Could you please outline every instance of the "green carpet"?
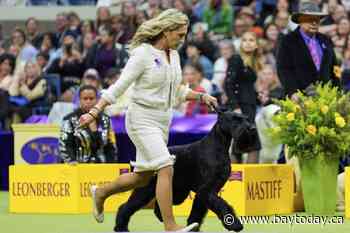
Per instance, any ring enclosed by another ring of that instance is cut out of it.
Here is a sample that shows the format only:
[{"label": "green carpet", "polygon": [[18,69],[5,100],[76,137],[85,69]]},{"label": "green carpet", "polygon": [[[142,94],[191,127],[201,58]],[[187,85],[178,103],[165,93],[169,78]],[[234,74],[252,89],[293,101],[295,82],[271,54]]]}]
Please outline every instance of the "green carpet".
[{"label": "green carpet", "polygon": [[[92,216],[88,214],[74,215],[50,214],[51,215],[37,214],[8,214],[8,192],[0,192],[0,232],[3,233],[101,233],[112,232],[114,224],[114,214],[106,214],[104,224],[99,224],[94,221]],[[350,233],[350,220],[345,220],[345,224],[323,225],[318,224],[312,225],[307,225],[273,224],[246,224],[245,229],[241,232],[254,233]],[[162,231],[162,224],[157,221],[151,210],[141,210],[132,219],[130,225],[130,230],[135,231],[141,231],[156,232]],[[207,217],[201,231],[216,232],[222,232],[224,229],[219,221],[216,217]],[[180,224],[185,224],[185,218],[176,218]]]}]

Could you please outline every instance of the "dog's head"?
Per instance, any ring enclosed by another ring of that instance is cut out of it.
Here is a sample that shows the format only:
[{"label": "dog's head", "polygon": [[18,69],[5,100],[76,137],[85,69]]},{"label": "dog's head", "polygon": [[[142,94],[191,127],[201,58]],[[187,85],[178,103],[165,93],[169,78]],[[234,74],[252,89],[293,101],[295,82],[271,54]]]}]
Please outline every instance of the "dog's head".
[{"label": "dog's head", "polygon": [[232,147],[233,152],[238,154],[243,153],[254,151],[260,149],[260,143],[257,130],[255,124],[251,123],[245,115],[224,109],[216,109],[218,116],[218,125],[220,129],[224,134],[229,135],[233,138],[233,149]]}]

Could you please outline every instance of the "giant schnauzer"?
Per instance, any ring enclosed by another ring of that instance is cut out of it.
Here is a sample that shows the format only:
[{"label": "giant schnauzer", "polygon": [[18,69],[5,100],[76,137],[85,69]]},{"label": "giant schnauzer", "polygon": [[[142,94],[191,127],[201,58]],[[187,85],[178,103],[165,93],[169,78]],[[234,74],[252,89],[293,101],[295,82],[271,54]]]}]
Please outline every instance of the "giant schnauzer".
[{"label": "giant schnauzer", "polygon": [[[227,230],[239,232],[244,228],[240,221],[236,216],[232,207],[225,201],[218,194],[230,176],[231,170],[231,164],[229,156],[229,150],[232,138],[234,141],[232,150],[238,153],[244,153],[260,149],[260,144],[255,126],[243,115],[229,111],[217,110],[218,114],[218,120],[207,136],[200,140],[191,144],[178,146],[169,147],[170,154],[176,155],[176,161],[174,165],[173,190],[173,204],[178,205],[184,202],[191,190],[196,193],[190,214],[187,220],[187,225],[196,222],[200,225],[194,230],[198,232],[205,216],[206,216],[208,209],[212,210],[219,218]],[[154,177],[147,186],[135,189],[132,193],[127,202],[120,206],[116,218],[116,224],[114,228],[115,232],[128,231],[128,225],[130,218],[135,212],[143,207],[151,201],[155,197],[156,177]],[[159,207],[156,202],[154,211],[159,220],[162,221]],[[224,218],[229,215],[233,217],[234,224],[226,224]]]}]

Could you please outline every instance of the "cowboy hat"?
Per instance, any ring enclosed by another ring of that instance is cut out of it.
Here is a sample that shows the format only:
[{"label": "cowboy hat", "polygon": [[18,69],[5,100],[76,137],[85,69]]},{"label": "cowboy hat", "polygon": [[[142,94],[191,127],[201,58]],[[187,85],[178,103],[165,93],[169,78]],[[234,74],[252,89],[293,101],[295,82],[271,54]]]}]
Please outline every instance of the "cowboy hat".
[{"label": "cowboy hat", "polygon": [[291,20],[295,23],[299,24],[299,17],[303,15],[313,16],[317,16],[321,18],[322,18],[328,15],[328,14],[321,12],[321,11],[318,5],[312,2],[301,2],[299,6],[299,12],[293,13],[291,17]]}]

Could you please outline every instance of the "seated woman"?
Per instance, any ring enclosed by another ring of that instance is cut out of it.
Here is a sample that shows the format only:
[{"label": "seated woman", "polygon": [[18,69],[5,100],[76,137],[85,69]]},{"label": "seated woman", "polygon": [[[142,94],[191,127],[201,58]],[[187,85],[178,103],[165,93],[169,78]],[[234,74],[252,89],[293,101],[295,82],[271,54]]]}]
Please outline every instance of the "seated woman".
[{"label": "seated woman", "polygon": [[46,80],[42,77],[39,65],[29,60],[25,65],[24,72],[14,77],[13,81],[9,89],[10,100],[13,117],[13,122],[19,122],[24,120],[28,118],[32,113],[33,108],[40,106],[40,100],[43,100],[47,89],[47,85]]},{"label": "seated woman", "polygon": [[84,85],[79,90],[80,106],[78,109],[64,117],[61,129],[59,141],[59,150],[61,159],[66,163],[94,163],[117,162],[117,158],[115,142],[115,136],[111,124],[110,119],[106,114],[102,113],[98,115],[97,119],[92,122],[85,128],[79,128],[79,119],[81,115],[90,111],[90,110],[97,102],[97,89],[90,85]]},{"label": "seated woman", "polygon": [[13,80],[13,75],[15,68],[16,59],[13,55],[5,53],[0,56],[0,107],[1,105],[0,112],[0,129],[4,128],[8,128],[6,126],[6,122],[5,122],[8,118],[9,112],[9,108],[8,91],[11,84]]}]

